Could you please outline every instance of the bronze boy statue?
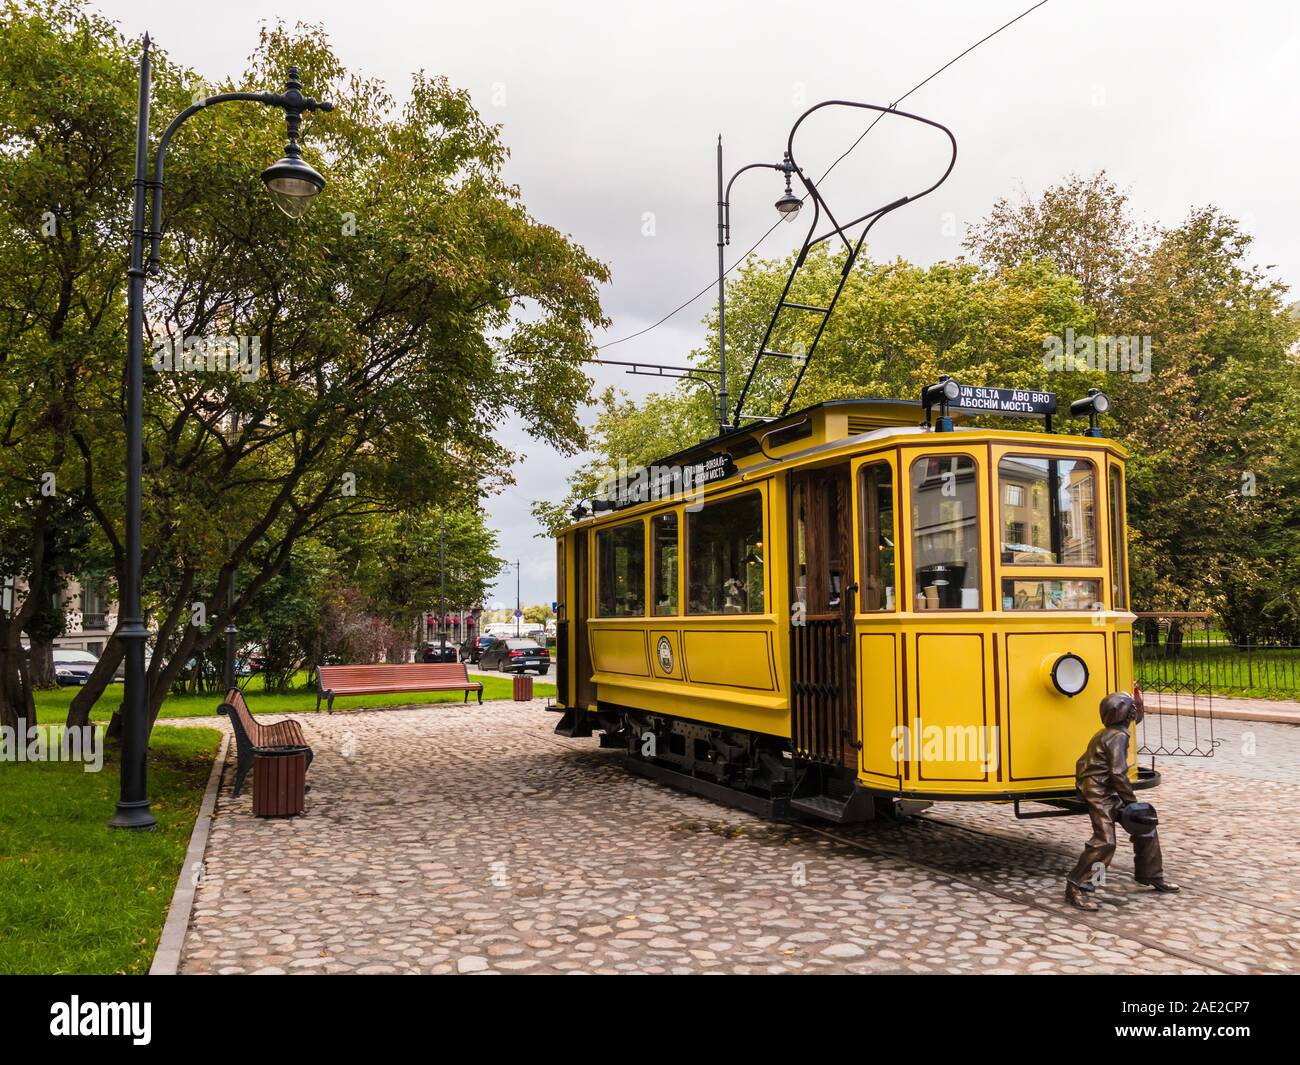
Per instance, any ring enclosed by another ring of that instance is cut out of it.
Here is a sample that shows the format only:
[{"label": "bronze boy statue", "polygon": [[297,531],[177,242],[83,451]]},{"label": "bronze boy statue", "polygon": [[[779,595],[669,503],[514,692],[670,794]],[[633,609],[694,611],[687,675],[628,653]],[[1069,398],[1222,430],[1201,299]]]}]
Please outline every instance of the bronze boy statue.
[{"label": "bronze boy statue", "polygon": [[1135,857],[1135,880],[1161,893],[1178,892],[1178,887],[1164,880],[1162,858],[1156,827],[1157,819],[1154,807],[1137,800],[1128,776],[1127,752],[1130,724],[1143,719],[1141,700],[1125,692],[1113,692],[1100,701],[1100,715],[1104,727],[1093,736],[1076,766],[1076,785],[1087,806],[1092,826],[1092,835],[1067,879],[1066,902],[1083,910],[1096,911],[1099,907],[1089,896],[1094,889],[1090,876],[1098,866],[1108,868],[1116,848],[1115,820],[1119,820],[1132,839]]}]

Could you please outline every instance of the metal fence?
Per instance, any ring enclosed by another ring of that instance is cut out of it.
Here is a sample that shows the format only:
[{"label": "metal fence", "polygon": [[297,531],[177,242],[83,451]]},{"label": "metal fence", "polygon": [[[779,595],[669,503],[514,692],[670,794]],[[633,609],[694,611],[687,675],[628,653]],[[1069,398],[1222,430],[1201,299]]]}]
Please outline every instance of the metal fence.
[{"label": "metal fence", "polygon": [[1220,630],[1211,614],[1199,612],[1140,612],[1134,627],[1134,664],[1136,679],[1144,691],[1212,695],[1221,698],[1253,698],[1279,700],[1300,700],[1300,647],[1279,642],[1236,643]]},{"label": "metal fence", "polygon": [[1212,671],[1208,667],[1208,658],[1198,652],[1205,646],[1211,620],[1209,615],[1197,613],[1160,614],[1139,612],[1133,635],[1134,677],[1144,693],[1147,713],[1137,732],[1139,755],[1190,756],[1212,757],[1216,744],[1214,737]]}]

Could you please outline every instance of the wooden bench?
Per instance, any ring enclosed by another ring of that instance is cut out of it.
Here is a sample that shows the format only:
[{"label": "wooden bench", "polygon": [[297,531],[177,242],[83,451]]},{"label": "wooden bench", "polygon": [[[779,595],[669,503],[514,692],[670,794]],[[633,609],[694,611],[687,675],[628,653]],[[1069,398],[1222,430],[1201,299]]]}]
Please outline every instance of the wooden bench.
[{"label": "wooden bench", "polygon": [[230,716],[237,747],[237,766],[232,796],[239,797],[243,783],[257,753],[268,748],[284,746],[308,746],[306,758],[309,767],[314,754],[306,743],[300,724],[293,719],[270,723],[257,722],[250,712],[242,692],[237,687],[227,691],[226,700],[218,708],[218,713]]},{"label": "wooden bench", "polygon": [[317,711],[323,698],[327,703],[327,712],[331,713],[334,697],[342,695],[434,691],[464,691],[466,703],[471,692],[477,692],[480,705],[483,697],[483,684],[469,680],[466,666],[462,663],[413,663],[321,666],[317,668]]}]

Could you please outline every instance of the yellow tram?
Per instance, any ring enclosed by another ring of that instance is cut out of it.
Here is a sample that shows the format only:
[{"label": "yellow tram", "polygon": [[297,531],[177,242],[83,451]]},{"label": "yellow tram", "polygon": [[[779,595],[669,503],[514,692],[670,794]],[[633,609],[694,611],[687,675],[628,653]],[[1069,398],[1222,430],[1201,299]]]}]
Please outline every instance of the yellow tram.
[{"label": "yellow tram", "polygon": [[[1126,565],[1124,450],[1093,426],[1086,435],[981,428],[969,417],[931,419],[920,403],[896,399],[826,402],[768,422],[734,429],[627,477],[558,535],[558,732],[626,748],[631,770],[774,816],[795,811],[837,821],[864,820],[920,801],[985,799],[1067,804],[1075,796],[1074,761],[1098,726],[1098,702],[1110,691],[1134,688]],[[1148,787],[1159,778],[1138,772],[1131,747],[1134,784]]]}]

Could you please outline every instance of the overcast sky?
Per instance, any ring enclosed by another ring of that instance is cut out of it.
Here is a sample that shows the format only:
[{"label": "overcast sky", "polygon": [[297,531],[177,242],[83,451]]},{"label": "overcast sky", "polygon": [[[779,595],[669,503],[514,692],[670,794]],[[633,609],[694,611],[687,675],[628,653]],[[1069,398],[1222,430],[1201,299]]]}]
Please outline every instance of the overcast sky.
[{"label": "overcast sky", "polygon": [[[97,7],[133,35],[148,30],[173,57],[214,80],[241,71],[263,20],[322,22],[347,66],[385,80],[400,101],[415,69],[441,74],[470,91],[484,117],[500,124],[512,154],[506,170],[535,216],[571,235],[613,269],[602,299],[613,324],[602,343],[646,327],[707,285],[716,272],[715,141],[722,133],[728,172],[747,161],[779,159],[791,123],[806,107],[829,97],[888,104],[964,49],[1032,4],[1032,0],[897,3],[771,0],[736,2],[447,2],[235,0],[201,6],[166,0],[99,0]],[[880,223],[870,254],[927,263],[958,255],[965,226],[983,217],[997,197],[1039,191],[1071,172],[1110,171],[1145,220],[1174,225],[1195,205],[1212,203],[1243,220],[1255,235],[1257,259],[1290,284],[1300,277],[1300,220],[1294,206],[1300,183],[1300,89],[1295,70],[1300,21],[1293,4],[1247,0],[1233,4],[1144,0],[1051,0],[919,90],[903,106],[951,126],[960,144],[956,170],[938,193]],[[554,599],[554,549],[536,537],[528,503],[563,494],[565,474],[575,465],[507,425],[502,441],[520,456],[516,487],[488,502],[504,555],[522,560],[524,603]],[[864,211],[919,186],[945,160],[939,134],[881,123],[823,188],[833,208]],[[711,293],[643,337],[607,349],[609,358],[678,362],[701,341]],[[771,224],[780,179],[762,172],[742,177],[733,200],[733,252],[741,253]],[[824,114],[806,124],[796,147],[801,165],[818,174],[857,137],[865,123],[860,113]],[[653,387],[644,379],[596,368],[596,384],[614,383],[639,396]],[[796,225],[775,232],[761,250],[775,257],[797,246]],[[513,606],[514,572],[489,597]]]}]

